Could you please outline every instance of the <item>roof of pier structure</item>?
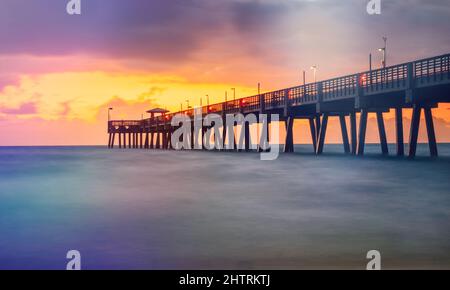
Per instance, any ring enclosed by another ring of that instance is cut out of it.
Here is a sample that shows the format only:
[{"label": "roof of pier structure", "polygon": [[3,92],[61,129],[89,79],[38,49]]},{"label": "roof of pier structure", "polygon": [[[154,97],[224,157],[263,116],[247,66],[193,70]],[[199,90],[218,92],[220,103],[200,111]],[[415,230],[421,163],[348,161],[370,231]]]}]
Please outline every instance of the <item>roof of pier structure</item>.
[{"label": "roof of pier structure", "polygon": [[168,110],[160,108],[153,108],[155,109],[148,110],[147,113],[154,114],[164,114],[169,112]]}]

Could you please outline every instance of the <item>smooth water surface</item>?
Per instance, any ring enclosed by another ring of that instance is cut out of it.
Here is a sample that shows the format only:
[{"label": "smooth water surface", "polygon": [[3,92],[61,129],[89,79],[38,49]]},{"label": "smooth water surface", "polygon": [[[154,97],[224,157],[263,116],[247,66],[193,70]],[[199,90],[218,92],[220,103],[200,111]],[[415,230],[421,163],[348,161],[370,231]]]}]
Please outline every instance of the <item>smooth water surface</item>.
[{"label": "smooth water surface", "polygon": [[[374,153],[362,158],[343,155],[341,146],[326,146],[324,156],[313,156],[310,146],[296,147],[298,154],[281,155],[277,161],[260,161],[258,153],[232,153],[183,151],[113,150],[97,147],[0,148],[0,269],[65,269],[67,251],[73,249],[81,251],[83,269],[261,269],[348,268],[365,269],[367,251],[374,249],[381,251],[383,268],[450,268],[450,145],[439,145],[441,156],[437,159],[422,157],[413,160],[379,156],[379,146],[369,145],[366,150]],[[420,145],[420,154],[426,156],[427,146]]]}]

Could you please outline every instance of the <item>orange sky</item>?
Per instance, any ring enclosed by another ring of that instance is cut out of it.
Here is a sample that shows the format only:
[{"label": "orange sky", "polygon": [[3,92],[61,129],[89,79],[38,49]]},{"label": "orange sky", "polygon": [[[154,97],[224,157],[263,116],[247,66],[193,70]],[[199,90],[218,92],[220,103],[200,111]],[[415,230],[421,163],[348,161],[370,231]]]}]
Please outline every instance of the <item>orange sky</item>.
[{"label": "orange sky", "polygon": [[[198,105],[200,98],[209,95],[211,103],[223,101],[225,92],[232,96],[230,88],[235,87],[239,97],[256,94],[257,83],[261,81],[263,91],[299,85],[302,71],[314,64],[319,66],[318,79],[324,79],[367,70],[368,52],[374,53],[374,67],[379,66],[380,56],[376,48],[382,45],[381,36],[389,36],[388,65],[450,52],[450,11],[445,1],[423,2],[421,7],[408,7],[401,3],[390,3],[385,7],[381,16],[369,16],[359,1],[348,0],[344,3],[328,0],[306,1],[239,0],[221,1],[145,1],[137,0],[123,1],[111,0],[110,5],[102,5],[99,0],[86,2],[84,14],[80,16],[67,16],[56,0],[42,0],[46,7],[25,1],[3,0],[0,5],[0,37],[4,40],[0,52],[0,145],[104,145],[107,139],[106,132],[107,107],[114,106],[113,119],[139,119],[147,109],[158,106],[176,110],[189,99],[191,105]],[[439,142],[450,142],[450,113],[448,105],[441,105],[435,112],[437,137]],[[299,132],[296,142],[309,142],[310,138],[302,121],[295,124]],[[328,142],[340,142],[339,127],[331,121]],[[369,122],[369,143],[377,141],[376,131],[370,129],[375,124],[373,120]],[[392,115],[386,114],[388,135],[393,136]],[[312,74],[308,69],[307,79],[312,82]]]}]

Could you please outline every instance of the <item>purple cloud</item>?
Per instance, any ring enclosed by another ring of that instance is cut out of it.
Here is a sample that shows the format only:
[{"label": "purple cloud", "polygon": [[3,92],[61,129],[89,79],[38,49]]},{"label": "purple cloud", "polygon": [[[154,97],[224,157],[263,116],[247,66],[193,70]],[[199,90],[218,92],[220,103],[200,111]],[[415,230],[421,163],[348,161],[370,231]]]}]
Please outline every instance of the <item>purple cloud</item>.
[{"label": "purple cloud", "polygon": [[[97,56],[155,61],[170,65],[177,65],[198,56],[196,52],[203,52],[200,61],[213,59],[218,63],[242,53],[268,65],[284,66],[302,62],[318,62],[317,52],[326,63],[346,62],[360,55],[365,64],[366,54],[377,48],[383,35],[389,36],[389,61],[396,62],[448,52],[450,48],[450,9],[446,0],[383,1],[382,16],[368,16],[365,9],[366,1],[356,0],[337,1],[333,0],[302,1],[278,0],[127,0],[82,0],[82,16],[68,16],[65,11],[66,0],[1,0],[0,5],[0,54],[58,55],[85,54]],[[213,50],[209,50],[211,43],[216,43]]]},{"label": "purple cloud", "polygon": [[70,16],[65,13],[65,7],[66,1],[56,0],[42,0],[38,1],[20,0],[3,0],[0,5],[0,37],[3,41],[0,49],[0,53],[29,53],[37,55],[56,55],[76,53],[86,53],[127,58],[140,57],[177,60],[185,58],[193,51],[200,46],[203,41],[220,33],[226,23],[223,16],[218,18],[222,4],[213,5],[208,1],[182,0],[131,0],[127,1],[119,0],[95,0],[83,1],[83,14],[79,16]]},{"label": "purple cloud", "polygon": [[18,108],[8,108],[0,109],[0,112],[9,115],[32,115],[37,113],[37,109],[36,104],[32,102],[27,102],[29,103],[25,103],[21,104]]}]

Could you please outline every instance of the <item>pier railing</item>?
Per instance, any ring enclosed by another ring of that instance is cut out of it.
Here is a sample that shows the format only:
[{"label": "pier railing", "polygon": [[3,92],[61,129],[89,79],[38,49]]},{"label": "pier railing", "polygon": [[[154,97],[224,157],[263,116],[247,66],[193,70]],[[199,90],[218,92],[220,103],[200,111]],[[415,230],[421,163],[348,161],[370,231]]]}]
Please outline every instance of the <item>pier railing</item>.
[{"label": "pier railing", "polygon": [[352,75],[348,76],[342,77],[324,81],[322,83],[323,92],[322,93],[324,101],[331,100],[353,97],[357,94],[358,75]]},{"label": "pier railing", "polygon": [[445,56],[440,56],[417,61],[414,64],[414,75],[416,82],[416,86],[431,85],[429,84],[441,83],[445,81],[448,82],[450,79],[450,55],[443,55]]}]

